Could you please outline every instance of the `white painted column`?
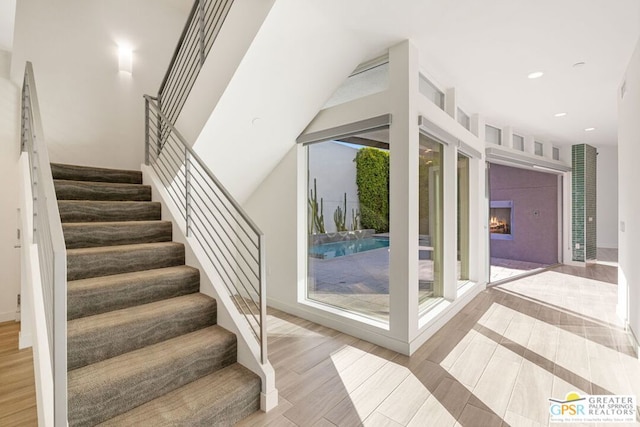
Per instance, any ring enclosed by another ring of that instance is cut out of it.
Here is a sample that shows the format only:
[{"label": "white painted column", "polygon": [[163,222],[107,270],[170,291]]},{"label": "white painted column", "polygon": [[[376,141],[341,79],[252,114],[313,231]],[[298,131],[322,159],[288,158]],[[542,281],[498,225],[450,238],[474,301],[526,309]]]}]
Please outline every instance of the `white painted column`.
[{"label": "white painted column", "polygon": [[480,141],[485,142],[485,123],[486,125],[485,118],[476,113],[471,116],[470,123],[470,129],[473,134],[477,136]]},{"label": "white painted column", "polygon": [[524,138],[524,151],[525,153],[534,154],[535,152],[535,140],[533,136],[531,135],[526,135]]},{"label": "white painted column", "polygon": [[552,160],[553,158],[553,144],[549,141],[544,141],[543,144],[543,157]]},{"label": "white painted column", "polygon": [[561,161],[570,165],[572,164],[571,146],[570,145],[560,146],[560,161]]},{"label": "white painted column", "polygon": [[489,263],[488,252],[488,199],[486,185],[486,164],[484,159],[471,158],[469,164],[469,171],[470,183],[469,192],[470,196],[469,205],[470,219],[469,234],[470,259],[469,266],[469,280],[480,283],[488,281],[488,267]]},{"label": "white painted column", "polygon": [[418,165],[419,143],[418,118],[416,99],[419,93],[419,69],[417,48],[407,40],[389,49],[390,69],[390,103],[392,118],[390,129],[390,279],[389,287],[390,295],[390,332],[396,338],[407,342],[417,333],[418,313]]},{"label": "white painted column", "polygon": [[502,128],[502,146],[510,148],[513,148],[513,128],[510,126],[506,126]]},{"label": "white painted column", "polygon": [[456,89],[454,88],[448,88],[445,92],[445,104],[444,109],[447,114],[456,120],[457,120],[456,114],[457,110]]},{"label": "white painted column", "polygon": [[452,145],[444,146],[443,173],[443,205],[444,209],[443,218],[443,272],[444,298],[450,300],[455,300],[457,292],[457,182],[457,147]]}]

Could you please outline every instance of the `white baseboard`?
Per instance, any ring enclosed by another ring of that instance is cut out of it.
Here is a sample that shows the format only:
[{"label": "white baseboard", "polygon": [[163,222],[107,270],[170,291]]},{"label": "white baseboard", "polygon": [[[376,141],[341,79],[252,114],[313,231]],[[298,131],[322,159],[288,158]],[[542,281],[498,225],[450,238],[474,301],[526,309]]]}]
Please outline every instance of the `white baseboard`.
[{"label": "white baseboard", "polygon": [[628,323],[627,324],[627,329],[630,336],[630,340],[631,340],[636,349],[636,354],[638,354],[640,359],[640,341],[634,331]]},{"label": "white baseboard", "polygon": [[623,321],[624,324],[627,324],[627,315],[625,307],[621,306],[620,304],[616,304],[616,313],[619,319]]},{"label": "white baseboard", "polygon": [[278,404],[278,389],[274,389],[267,393],[261,393],[260,398],[260,409],[264,412],[268,412],[275,408]]},{"label": "white baseboard", "polygon": [[16,313],[15,311],[11,311],[9,312],[1,312],[0,315],[0,322],[14,321],[18,321],[16,319]]},{"label": "white baseboard", "polygon": [[19,349],[21,350],[27,348],[29,348],[33,346],[33,339],[31,333],[27,333],[26,331],[20,331],[19,336]]},{"label": "white baseboard", "polygon": [[567,260],[562,263],[569,266],[583,267],[585,267],[587,266],[587,262],[575,261],[571,260]]}]

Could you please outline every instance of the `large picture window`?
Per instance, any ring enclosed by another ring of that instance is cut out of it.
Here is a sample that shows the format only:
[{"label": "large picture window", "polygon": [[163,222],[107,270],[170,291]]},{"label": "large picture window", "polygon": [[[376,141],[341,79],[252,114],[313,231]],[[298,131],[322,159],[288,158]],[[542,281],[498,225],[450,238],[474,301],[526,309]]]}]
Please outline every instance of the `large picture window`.
[{"label": "large picture window", "polygon": [[486,142],[492,143],[497,145],[501,145],[502,143],[502,133],[501,129],[495,127],[490,125],[485,125],[485,138]]},{"label": "large picture window", "polygon": [[388,128],[375,131],[308,145],[308,181],[307,190],[308,216],[307,299],[378,320],[389,322],[389,158]]}]

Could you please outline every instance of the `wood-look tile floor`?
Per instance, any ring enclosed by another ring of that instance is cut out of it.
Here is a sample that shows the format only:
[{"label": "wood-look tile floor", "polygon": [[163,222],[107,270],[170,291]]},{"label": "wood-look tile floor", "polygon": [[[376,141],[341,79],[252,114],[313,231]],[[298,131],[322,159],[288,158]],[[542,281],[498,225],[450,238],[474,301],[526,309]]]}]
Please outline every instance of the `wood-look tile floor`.
[{"label": "wood-look tile floor", "polygon": [[[549,424],[547,398],[563,398],[568,391],[597,394],[640,394],[640,362],[615,316],[616,286],[611,283],[615,268],[599,265],[581,269],[561,267],[486,290],[477,297],[410,358],[353,337],[276,310],[269,310],[270,359],[276,371],[276,384],[280,393],[280,405],[268,414],[258,413],[241,422],[240,426],[458,426],[536,426]],[[17,351],[19,323],[0,323],[0,426],[37,426],[31,349]]]},{"label": "wood-look tile floor", "polygon": [[350,336],[276,310],[271,310],[269,316],[269,356],[276,372],[276,384],[280,394],[280,405],[269,413],[257,413],[242,421],[240,426],[468,426],[479,427],[502,426],[549,426],[548,398],[564,398],[569,391],[596,394],[634,394],[640,397],[640,361],[615,315],[616,285],[609,282],[612,267],[600,266],[606,270],[552,270],[488,289],[480,294],[410,358]]},{"label": "wood-look tile floor", "polygon": [[490,282],[493,283],[503,281],[535,270],[539,270],[548,267],[548,264],[535,263],[531,262],[507,259],[501,258],[491,257],[490,274]]},{"label": "wood-look tile floor", "polygon": [[37,415],[32,353],[31,349],[18,350],[18,337],[21,323],[11,322],[0,323],[0,426],[6,427],[13,426],[37,426]]}]

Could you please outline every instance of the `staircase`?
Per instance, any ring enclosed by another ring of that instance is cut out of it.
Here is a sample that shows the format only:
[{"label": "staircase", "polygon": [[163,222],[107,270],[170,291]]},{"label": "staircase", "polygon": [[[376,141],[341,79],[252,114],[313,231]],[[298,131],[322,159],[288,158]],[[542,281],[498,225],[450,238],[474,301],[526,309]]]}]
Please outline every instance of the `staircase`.
[{"label": "staircase", "polygon": [[68,418],[70,426],[196,425],[217,426],[231,425],[259,409],[261,385],[260,378],[236,362],[236,336],[216,324],[216,301],[199,292],[199,270],[185,265],[185,247],[172,241],[172,223],[161,220],[161,205],[151,201],[151,188],[142,184],[141,172],[51,164],[67,251],[68,307]]}]

